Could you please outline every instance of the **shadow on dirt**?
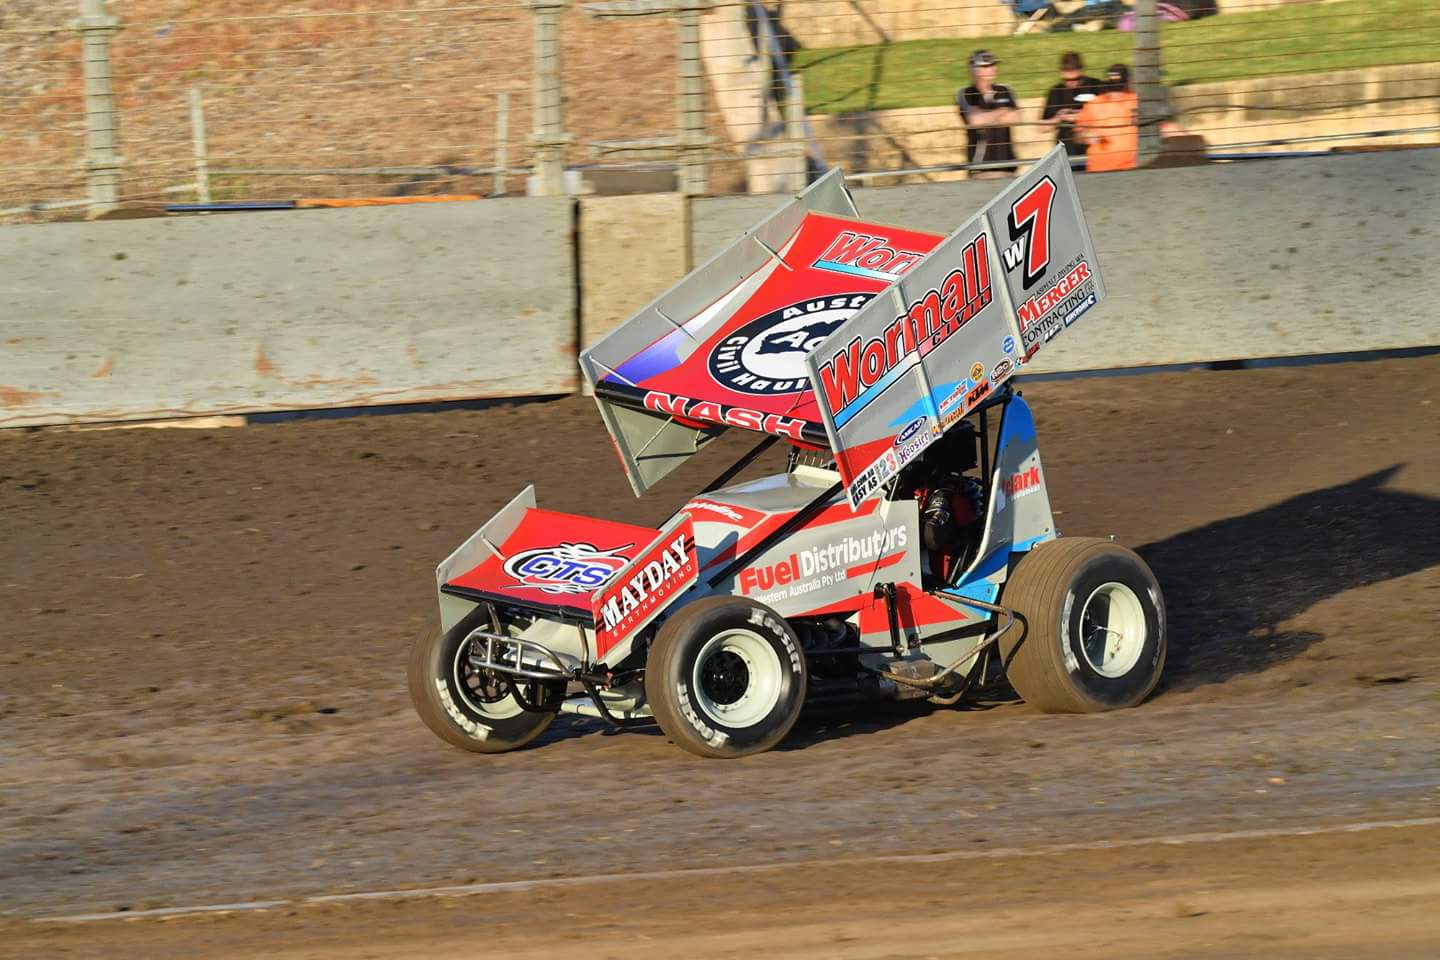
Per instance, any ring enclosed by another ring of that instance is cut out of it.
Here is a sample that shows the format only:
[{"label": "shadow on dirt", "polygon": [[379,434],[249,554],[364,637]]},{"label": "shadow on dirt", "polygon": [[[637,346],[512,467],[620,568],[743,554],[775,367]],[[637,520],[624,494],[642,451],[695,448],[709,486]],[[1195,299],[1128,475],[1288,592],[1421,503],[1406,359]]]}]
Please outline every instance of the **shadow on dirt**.
[{"label": "shadow on dirt", "polygon": [[1152,567],[1165,592],[1170,630],[1170,653],[1160,690],[1183,691],[1263,671],[1294,658],[1325,637],[1315,632],[1284,632],[1279,626],[1321,601],[1351,589],[1413,573],[1440,563],[1440,499],[1383,488],[1400,468],[1400,464],[1335,487],[1308,492],[1259,511],[1213,523],[1137,549]]},{"label": "shadow on dirt", "polygon": [[[838,703],[806,706],[792,731],[776,749],[782,751],[800,749],[829,740],[850,738],[883,731],[916,719],[936,709],[921,701],[898,702],[890,701],[865,701],[854,703]],[[544,747],[565,741],[588,736],[665,737],[656,724],[619,729],[593,718],[564,715],[557,718],[547,730],[532,743],[531,748]]]},{"label": "shadow on dirt", "polygon": [[[1440,563],[1440,499],[1384,488],[1400,468],[1400,464],[1341,485],[1305,493],[1258,511],[1220,521],[1139,548],[1137,552],[1150,564],[1165,591],[1170,631],[1170,652],[1159,692],[1181,692],[1265,671],[1296,658],[1326,636],[1317,632],[1281,630],[1281,625],[1321,601],[1351,589],[1410,574]],[[871,702],[807,707],[793,731],[776,750],[797,750],[830,740],[863,736],[910,722],[936,709],[921,702]],[[597,720],[562,716],[535,744],[541,746],[590,734],[664,736],[654,725],[620,732]],[[1005,705],[1004,697],[970,705],[972,709]],[[1378,630],[1368,632],[1364,642],[1371,642]]]}]

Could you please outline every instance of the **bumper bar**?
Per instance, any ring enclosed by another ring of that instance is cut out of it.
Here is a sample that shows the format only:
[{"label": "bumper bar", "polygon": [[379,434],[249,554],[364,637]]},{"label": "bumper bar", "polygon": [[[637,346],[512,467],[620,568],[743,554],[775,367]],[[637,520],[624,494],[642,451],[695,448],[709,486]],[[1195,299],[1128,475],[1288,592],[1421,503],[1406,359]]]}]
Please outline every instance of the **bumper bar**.
[{"label": "bumper bar", "polygon": [[[579,678],[577,670],[566,665],[557,654],[538,642],[505,635],[478,628],[465,637],[469,645],[468,662],[473,667],[511,676],[537,680],[574,680]],[[537,666],[527,667],[524,661],[528,653],[531,660],[541,662]]]}]

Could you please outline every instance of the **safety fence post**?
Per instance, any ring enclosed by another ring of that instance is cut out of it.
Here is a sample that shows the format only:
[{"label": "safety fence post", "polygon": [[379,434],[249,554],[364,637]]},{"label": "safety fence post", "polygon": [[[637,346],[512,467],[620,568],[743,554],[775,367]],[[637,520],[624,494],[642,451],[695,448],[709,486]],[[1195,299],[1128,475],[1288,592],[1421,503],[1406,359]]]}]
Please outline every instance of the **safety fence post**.
[{"label": "safety fence post", "polygon": [[784,106],[785,139],[789,142],[791,161],[788,188],[789,192],[797,193],[805,189],[808,182],[809,130],[808,132],[803,76],[796,73],[791,79]]},{"label": "safety fence post", "polygon": [[122,160],[119,154],[119,117],[114,96],[111,48],[113,35],[120,27],[121,20],[106,13],[105,0],[80,0],[81,16],[73,25],[81,33],[85,96],[86,144],[85,166],[87,185],[88,213],[92,219],[116,208],[119,200]]},{"label": "safety fence post", "polygon": [[682,0],[677,9],[679,33],[679,121],[680,131],[679,154],[679,191],[688,196],[701,196],[707,192],[708,183],[706,157],[709,141],[706,135],[705,104],[705,86],[700,40],[700,20],[702,11],[710,6],[709,0]]},{"label": "safety fence post", "polygon": [[200,87],[193,87],[189,92],[189,99],[195,173],[195,192],[197,201],[201,203],[211,203],[211,198],[203,103]]},{"label": "safety fence post", "polygon": [[1139,148],[1137,162],[1142,167],[1159,157],[1162,147],[1161,124],[1166,115],[1166,97],[1161,75],[1160,25],[1155,0],[1136,0],[1135,45],[1135,89],[1138,99]]},{"label": "safety fence post", "polygon": [[561,75],[560,17],[569,0],[531,0],[530,7],[534,20],[534,85],[533,98],[534,128],[531,141],[534,153],[535,193],[542,196],[562,195],[566,193],[564,178],[566,150],[573,138],[565,133],[562,80]]},{"label": "safety fence post", "polygon": [[501,91],[497,94],[496,113],[496,141],[494,161],[494,182],[493,193],[497,196],[503,196],[507,190],[505,182],[508,165],[509,91]]}]

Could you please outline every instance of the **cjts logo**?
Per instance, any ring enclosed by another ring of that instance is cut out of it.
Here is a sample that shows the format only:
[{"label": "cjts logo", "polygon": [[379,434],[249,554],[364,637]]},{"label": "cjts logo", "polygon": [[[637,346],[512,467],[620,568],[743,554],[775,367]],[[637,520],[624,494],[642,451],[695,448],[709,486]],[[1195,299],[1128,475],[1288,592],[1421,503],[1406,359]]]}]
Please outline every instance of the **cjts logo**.
[{"label": "cjts logo", "polygon": [[560,545],[526,550],[509,557],[504,564],[504,571],[522,587],[536,588],[551,594],[575,594],[590,593],[604,584],[630,560],[621,553],[634,544],[603,551],[588,543],[566,543]]},{"label": "cjts logo", "polygon": [[1010,242],[1001,252],[1003,264],[1007,272],[1012,272],[1023,266],[1022,286],[1027,291],[1042,278],[1050,262],[1050,229],[1052,206],[1058,188],[1047,175],[1034,185],[1011,206],[1007,219]]}]

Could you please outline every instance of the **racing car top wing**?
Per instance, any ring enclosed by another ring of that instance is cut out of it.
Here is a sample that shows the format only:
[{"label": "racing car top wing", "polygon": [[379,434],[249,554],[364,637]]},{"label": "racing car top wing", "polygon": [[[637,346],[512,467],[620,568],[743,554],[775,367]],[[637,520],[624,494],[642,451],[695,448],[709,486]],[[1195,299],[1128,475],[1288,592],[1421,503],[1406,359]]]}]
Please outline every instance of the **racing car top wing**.
[{"label": "racing car top wing", "polygon": [[852,505],[862,502],[1010,378],[1047,343],[1105,297],[1105,290],[1065,152],[1058,146],[940,244],[915,267],[897,276],[882,295],[871,299],[809,352],[804,361],[827,437]]},{"label": "racing car top wing", "polygon": [[742,236],[583,354],[580,362],[636,493],[640,494],[728,426],[766,432],[822,448],[828,440],[803,363],[806,353],[915,264],[942,239],[937,235],[859,222],[837,169]]}]

